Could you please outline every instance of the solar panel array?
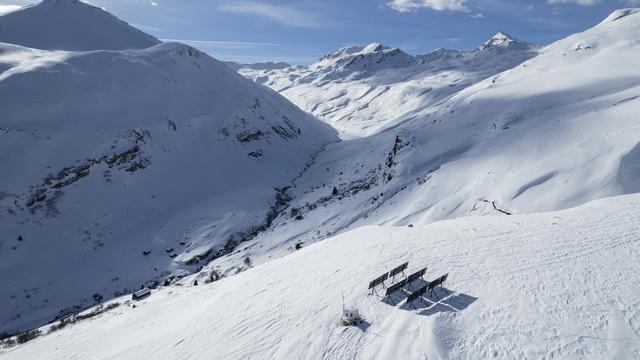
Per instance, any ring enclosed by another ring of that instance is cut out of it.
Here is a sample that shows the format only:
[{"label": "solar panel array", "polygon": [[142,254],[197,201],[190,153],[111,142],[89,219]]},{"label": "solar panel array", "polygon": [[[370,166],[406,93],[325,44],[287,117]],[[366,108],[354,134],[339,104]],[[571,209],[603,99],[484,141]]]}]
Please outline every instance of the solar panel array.
[{"label": "solar panel array", "polygon": [[[408,285],[409,289],[413,289],[410,284],[415,281],[423,278],[427,271],[427,267],[425,267],[415,272],[386,288],[385,294],[385,298],[390,299],[391,295],[401,290],[404,292],[404,287]],[[443,284],[448,279],[448,273],[442,276],[441,276],[407,295],[406,302],[413,307],[413,301],[420,299],[428,290],[433,294],[433,290],[438,286]],[[384,281],[392,277],[395,281],[395,276],[401,273],[404,274],[404,270],[409,266],[407,261],[388,272],[378,277],[369,283],[369,289],[372,289],[372,293],[375,292],[375,288],[381,284],[384,286]]]}]

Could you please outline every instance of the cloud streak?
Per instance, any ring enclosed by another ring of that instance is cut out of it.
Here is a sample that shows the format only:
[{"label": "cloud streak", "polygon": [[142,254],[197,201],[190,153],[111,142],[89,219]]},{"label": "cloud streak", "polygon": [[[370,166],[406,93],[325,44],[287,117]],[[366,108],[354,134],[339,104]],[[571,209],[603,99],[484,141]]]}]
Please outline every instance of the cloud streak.
[{"label": "cloud streak", "polygon": [[438,11],[456,11],[469,12],[469,9],[465,6],[466,0],[393,0],[388,3],[389,7],[399,12],[414,12],[423,9],[430,9]]},{"label": "cloud streak", "polygon": [[218,10],[224,12],[234,14],[250,16],[264,18],[284,26],[293,27],[299,27],[316,28],[323,27],[327,23],[322,21],[314,14],[303,11],[292,6],[282,5],[273,5],[255,1],[235,1],[218,6]]},{"label": "cloud streak", "polygon": [[209,45],[234,46],[281,46],[281,44],[274,43],[258,42],[251,42],[229,41],[203,40],[180,39],[161,39],[162,41],[169,42],[179,42],[192,44]]},{"label": "cloud streak", "polygon": [[594,5],[602,1],[600,0],[547,0],[547,3],[552,4],[575,4],[585,6],[589,6]]}]

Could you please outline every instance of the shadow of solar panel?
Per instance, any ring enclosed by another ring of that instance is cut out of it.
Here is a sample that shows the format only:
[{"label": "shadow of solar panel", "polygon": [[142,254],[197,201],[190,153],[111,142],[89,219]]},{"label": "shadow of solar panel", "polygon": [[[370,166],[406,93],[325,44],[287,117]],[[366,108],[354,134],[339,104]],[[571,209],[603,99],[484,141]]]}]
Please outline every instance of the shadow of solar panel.
[{"label": "shadow of solar panel", "polygon": [[428,288],[428,285],[425,285],[423,286],[415,292],[419,293],[420,296],[426,293]]},{"label": "shadow of solar panel", "polygon": [[393,277],[403,272],[408,266],[408,262],[405,262],[405,263],[391,270],[388,275],[389,277]]}]

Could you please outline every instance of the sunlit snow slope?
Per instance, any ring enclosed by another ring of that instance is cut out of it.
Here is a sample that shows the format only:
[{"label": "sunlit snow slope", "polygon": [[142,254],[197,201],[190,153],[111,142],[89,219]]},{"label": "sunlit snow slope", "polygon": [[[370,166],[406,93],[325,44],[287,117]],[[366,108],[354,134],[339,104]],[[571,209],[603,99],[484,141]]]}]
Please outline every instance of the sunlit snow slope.
[{"label": "sunlit snow slope", "polygon": [[[73,0],[52,0],[0,17],[0,41],[15,40],[16,44],[0,43],[0,264],[3,285],[0,289],[0,332],[23,330],[98,301],[139,288],[144,281],[165,279],[181,270],[195,270],[208,258],[232,251],[237,244],[268,224],[282,206],[282,192],[326,144],[337,140],[335,132],[273,91],[257,85],[202,52],[180,43],[159,43],[98,9]],[[50,26],[60,33],[49,38],[29,30],[35,22],[44,31]],[[75,33],[76,20],[94,23],[91,31]],[[146,47],[133,50],[87,50],[86,43],[110,49]],[[62,47],[92,51],[50,50],[61,45],[56,39],[66,40]],[[10,37],[5,32],[9,30],[24,37]]]},{"label": "sunlit snow slope", "polygon": [[[131,301],[97,318],[76,324],[7,351],[2,359],[425,359],[637,359],[640,355],[640,249],[640,195],[603,199],[574,209],[559,212],[508,217],[474,217],[441,222],[422,227],[364,227],[308,247],[294,254],[256,267],[238,275],[208,285],[163,288],[132,307]],[[428,265],[427,280],[449,272],[446,288],[455,293],[439,302],[433,297],[412,309],[398,296],[395,305],[384,303],[378,296],[366,296],[368,281],[408,260],[410,272]],[[343,293],[346,305],[356,305],[366,321],[358,327],[339,327]]]},{"label": "sunlit snow slope", "polygon": [[[538,56],[515,67],[471,86],[434,105],[415,110],[412,115],[391,127],[373,135],[330,145],[289,192],[294,197],[289,210],[278,217],[271,228],[231,257],[219,260],[221,269],[228,268],[227,260],[238,263],[248,255],[257,262],[291,252],[296,243],[307,244],[359,226],[425,224],[442,219],[473,215],[540,212],[573,207],[598,198],[640,191],[640,123],[637,115],[640,111],[640,41],[640,13],[633,9],[617,11],[599,25],[543,48]],[[399,111],[412,111],[398,103]]]}]

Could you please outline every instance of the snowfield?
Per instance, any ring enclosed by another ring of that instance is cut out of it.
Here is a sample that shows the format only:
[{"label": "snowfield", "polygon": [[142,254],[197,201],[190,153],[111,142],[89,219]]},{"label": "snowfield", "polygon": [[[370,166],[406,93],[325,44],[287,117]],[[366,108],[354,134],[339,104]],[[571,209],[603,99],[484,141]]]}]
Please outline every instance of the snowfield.
[{"label": "snowfield", "polygon": [[[211,284],[194,287],[171,286],[154,292],[149,298],[135,303],[121,297],[126,304],[91,320],[84,321],[4,352],[2,359],[302,359],[636,359],[640,356],[640,241],[640,195],[630,195],[596,201],[574,209],[550,213],[513,216],[473,217],[440,222],[415,228],[385,226],[363,227],[313,245],[292,254]],[[368,281],[408,260],[409,272],[428,265],[426,279],[431,280],[447,272],[450,278],[444,285],[454,293],[440,301],[416,303],[417,310],[406,307],[403,300],[393,306],[366,294]],[[341,293],[347,305],[356,305],[365,320],[359,327],[338,326],[342,306]]]}]

